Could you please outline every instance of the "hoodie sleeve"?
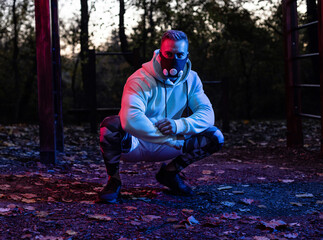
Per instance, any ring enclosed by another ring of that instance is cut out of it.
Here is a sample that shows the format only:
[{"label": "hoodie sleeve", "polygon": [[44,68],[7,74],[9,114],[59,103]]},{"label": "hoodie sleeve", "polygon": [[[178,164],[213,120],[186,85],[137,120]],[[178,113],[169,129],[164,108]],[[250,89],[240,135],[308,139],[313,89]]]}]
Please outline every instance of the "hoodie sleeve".
[{"label": "hoodie sleeve", "polygon": [[123,129],[134,136],[148,142],[156,143],[161,144],[166,144],[172,147],[180,148],[183,146],[184,142],[180,136],[170,135],[163,135],[153,123],[149,120],[145,114],[147,106],[148,99],[150,94],[150,90],[147,83],[140,79],[137,78],[133,78],[128,80],[124,87],[122,99],[121,104],[121,109],[119,114],[121,123]]},{"label": "hoodie sleeve", "polygon": [[201,80],[195,72],[193,72],[193,80],[191,86],[189,89],[189,94],[188,98],[189,100],[188,104],[190,109],[192,110],[193,114],[188,117],[179,119],[175,121],[177,128],[177,134],[190,135],[196,134],[201,132],[214,125],[214,112],[211,104],[208,98],[204,92]]}]

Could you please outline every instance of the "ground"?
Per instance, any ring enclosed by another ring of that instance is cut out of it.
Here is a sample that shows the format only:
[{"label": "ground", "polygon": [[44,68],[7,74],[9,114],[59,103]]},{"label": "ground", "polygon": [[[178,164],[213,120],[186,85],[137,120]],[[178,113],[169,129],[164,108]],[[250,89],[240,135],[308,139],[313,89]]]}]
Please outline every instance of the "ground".
[{"label": "ground", "polygon": [[322,159],[319,154],[320,129],[318,122],[304,122],[304,147],[296,149],[286,147],[285,134],[286,130],[284,121],[264,121],[252,122],[244,121],[231,123],[231,132],[225,134],[226,144],[221,151],[184,169],[186,180],[193,187],[195,195],[191,197],[177,196],[168,191],[155,180],[155,175],[162,164],[158,162],[123,163],[121,167],[123,185],[122,192],[122,200],[116,204],[100,204],[95,202],[97,193],[106,181],[106,171],[98,149],[98,135],[89,134],[86,127],[78,126],[69,126],[65,128],[65,153],[58,153],[56,165],[47,166],[39,162],[39,152],[38,127],[34,125],[20,125],[0,126],[0,239],[257,239],[323,239],[322,214],[323,193],[322,189]]}]

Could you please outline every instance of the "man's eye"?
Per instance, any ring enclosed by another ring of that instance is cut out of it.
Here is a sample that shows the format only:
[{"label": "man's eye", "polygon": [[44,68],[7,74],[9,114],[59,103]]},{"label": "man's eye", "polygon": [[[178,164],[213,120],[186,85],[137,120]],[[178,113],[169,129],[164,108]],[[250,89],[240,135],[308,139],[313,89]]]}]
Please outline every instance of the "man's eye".
[{"label": "man's eye", "polygon": [[172,57],[172,53],[168,53],[170,52],[166,53],[168,57]]}]

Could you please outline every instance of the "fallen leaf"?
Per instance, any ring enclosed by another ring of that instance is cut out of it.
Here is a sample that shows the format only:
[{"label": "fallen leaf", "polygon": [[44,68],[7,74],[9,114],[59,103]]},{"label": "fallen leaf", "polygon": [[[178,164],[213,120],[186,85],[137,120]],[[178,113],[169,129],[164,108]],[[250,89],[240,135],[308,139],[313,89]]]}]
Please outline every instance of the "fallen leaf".
[{"label": "fallen leaf", "polygon": [[204,170],[203,169],[202,174],[209,175],[213,173],[213,171],[209,170]]},{"label": "fallen leaf", "polygon": [[254,236],[253,239],[256,240],[270,240],[270,239],[264,236]]},{"label": "fallen leaf", "polygon": [[7,208],[14,209],[19,206],[15,205],[17,204],[9,204],[8,203]]},{"label": "fallen leaf", "polygon": [[125,208],[123,209],[132,210],[137,210],[137,207],[131,206],[126,206],[122,208]]},{"label": "fallen leaf", "polygon": [[161,217],[160,216],[150,215],[144,215],[140,217],[143,219],[141,220],[144,220],[146,222],[150,222],[156,219],[160,219]]},{"label": "fallen leaf", "polygon": [[0,208],[0,213],[5,213],[11,211],[11,209],[9,208]]},{"label": "fallen leaf", "polygon": [[77,235],[77,232],[76,232],[72,230],[67,230],[66,233],[67,234],[71,236]]},{"label": "fallen leaf", "polygon": [[230,207],[232,207],[236,204],[233,202],[224,201],[220,203],[222,204],[222,205]]},{"label": "fallen leaf", "polygon": [[220,191],[223,190],[233,189],[232,188],[232,186],[223,186],[221,187],[216,188]]},{"label": "fallen leaf", "polygon": [[49,214],[45,211],[37,211],[35,215],[38,217],[43,218],[47,217]]},{"label": "fallen leaf", "polygon": [[178,219],[176,218],[167,218],[166,221],[170,223],[174,222],[178,222]]},{"label": "fallen leaf", "polygon": [[250,205],[256,200],[252,199],[248,199],[244,198],[246,199],[240,199],[240,202],[247,205]]},{"label": "fallen leaf", "polygon": [[263,205],[257,205],[257,207],[262,208],[267,208],[267,206]]},{"label": "fallen leaf", "polygon": [[195,210],[187,209],[182,209],[182,211],[183,213],[192,214],[194,211]]},{"label": "fallen leaf", "polygon": [[291,205],[296,206],[300,206],[301,208],[302,204],[298,202],[290,202]]},{"label": "fallen leaf", "polygon": [[197,220],[192,216],[191,216],[187,218],[187,222],[188,221],[190,225],[199,224],[199,221]]},{"label": "fallen leaf", "polygon": [[11,186],[7,184],[3,184],[5,185],[0,185],[0,190],[4,190],[3,191],[7,190],[11,188]]},{"label": "fallen leaf", "polygon": [[89,220],[90,219],[93,219],[103,221],[108,221],[112,220],[112,218],[108,216],[100,214],[92,214],[88,215]]},{"label": "fallen leaf", "polygon": [[177,229],[186,229],[186,228],[185,224],[176,224],[172,226],[174,227],[172,228]]},{"label": "fallen leaf", "polygon": [[314,195],[310,193],[306,193],[302,194],[296,194],[296,197],[301,198],[310,198],[314,197]]},{"label": "fallen leaf", "polygon": [[23,197],[13,194],[9,195],[10,198],[16,201],[22,200],[20,199]]},{"label": "fallen leaf", "polygon": [[229,219],[233,220],[241,218],[236,212],[231,213],[230,214],[228,213],[224,213],[222,216],[222,218]]},{"label": "fallen leaf", "polygon": [[217,178],[215,176],[205,175],[205,176],[198,178],[197,181],[209,181]]},{"label": "fallen leaf", "polygon": [[136,226],[142,225],[141,224],[141,223],[137,221],[131,221],[130,224]]},{"label": "fallen leaf", "polygon": [[276,220],[274,219],[269,222],[261,221],[260,223],[260,227],[268,228],[273,230],[279,228],[286,227],[287,225],[284,221],[280,220]]},{"label": "fallen leaf", "polygon": [[297,238],[298,236],[298,234],[296,233],[287,233],[289,234],[284,234],[284,237],[289,238]]},{"label": "fallen leaf", "polygon": [[24,206],[23,208],[26,210],[34,211],[35,209],[35,207],[31,206]]},{"label": "fallen leaf", "polygon": [[290,179],[279,179],[280,182],[287,183],[291,183],[295,181],[291,179]]},{"label": "fallen leaf", "polygon": [[23,198],[22,197],[21,202],[28,203],[34,203],[37,201],[35,199],[31,199]]}]

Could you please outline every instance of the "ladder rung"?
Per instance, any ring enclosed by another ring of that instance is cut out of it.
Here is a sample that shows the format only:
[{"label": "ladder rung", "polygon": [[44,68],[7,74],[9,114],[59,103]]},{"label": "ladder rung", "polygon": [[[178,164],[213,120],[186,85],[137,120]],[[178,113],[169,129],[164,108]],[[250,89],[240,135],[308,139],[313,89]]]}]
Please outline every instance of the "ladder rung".
[{"label": "ladder rung", "polygon": [[99,55],[104,55],[102,56],[107,55],[131,55],[134,53],[130,52],[97,52],[94,54]]},{"label": "ladder rung", "polygon": [[308,54],[305,54],[299,55],[293,58],[299,59],[306,58],[310,57],[319,56],[319,53],[312,53]]},{"label": "ladder rung", "polygon": [[299,30],[304,28],[309,27],[313,25],[318,24],[318,21],[315,21],[305,24],[299,26],[292,29],[294,31]]},{"label": "ladder rung", "polygon": [[317,119],[321,119],[321,116],[317,115],[302,113],[298,113],[296,114],[302,117],[310,118]]},{"label": "ladder rung", "polygon": [[222,83],[222,81],[202,81],[203,84],[217,84]]},{"label": "ladder rung", "polygon": [[295,84],[294,87],[307,87],[320,88],[320,85],[318,84]]}]

